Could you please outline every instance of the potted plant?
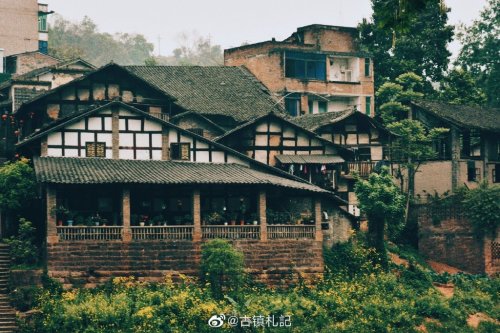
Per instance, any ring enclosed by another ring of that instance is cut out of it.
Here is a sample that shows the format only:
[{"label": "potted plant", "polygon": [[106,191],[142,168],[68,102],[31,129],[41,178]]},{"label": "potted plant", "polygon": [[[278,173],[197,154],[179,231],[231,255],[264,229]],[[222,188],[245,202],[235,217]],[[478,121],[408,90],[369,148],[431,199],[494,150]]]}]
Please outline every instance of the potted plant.
[{"label": "potted plant", "polygon": [[258,215],[256,213],[252,213],[250,216],[250,218],[252,222],[253,225],[258,225]]},{"label": "potted plant", "polygon": [[232,213],[231,215],[230,213],[230,225],[235,225],[236,223],[237,214],[236,213]]},{"label": "potted plant", "polygon": [[191,215],[190,214],[186,214],[186,216],[185,214],[182,220],[183,224],[191,224],[193,220]]},{"label": "potted plant", "polygon": [[75,213],[74,213],[70,211],[68,211],[67,216],[67,226],[73,226]]},{"label": "potted plant", "polygon": [[99,226],[101,222],[101,218],[98,213],[94,216],[92,216],[91,221],[92,219],[92,224],[96,225],[94,226]]},{"label": "potted plant", "polygon": [[147,221],[149,220],[149,216],[147,215],[141,215],[140,218],[139,222],[140,226],[144,226]]},{"label": "potted plant", "polygon": [[76,226],[79,226],[87,224],[85,223],[85,219],[82,215],[78,215],[78,213],[75,217],[75,218],[74,222]]},{"label": "potted plant", "polygon": [[57,224],[58,226],[62,226],[64,221],[67,219],[69,212],[69,210],[63,206],[62,205],[58,207],[56,206],[54,206],[50,212],[56,216]]},{"label": "potted plant", "polygon": [[207,221],[209,225],[219,225],[223,223],[224,221],[222,215],[216,212],[211,212],[207,217]]}]

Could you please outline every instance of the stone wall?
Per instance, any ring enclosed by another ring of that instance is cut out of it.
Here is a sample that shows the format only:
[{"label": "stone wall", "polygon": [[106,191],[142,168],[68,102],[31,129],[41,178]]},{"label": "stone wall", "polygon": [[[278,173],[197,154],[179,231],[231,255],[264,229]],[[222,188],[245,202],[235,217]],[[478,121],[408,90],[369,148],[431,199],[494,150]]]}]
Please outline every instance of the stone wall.
[{"label": "stone wall", "polygon": [[476,274],[485,273],[485,269],[484,242],[472,230],[470,223],[463,218],[456,216],[446,217],[440,221],[436,218],[436,214],[430,214],[424,213],[425,209],[421,208],[418,219],[419,223],[419,252],[431,260],[441,262],[458,268],[466,272]]},{"label": "stone wall", "polygon": [[[61,242],[47,245],[47,262],[49,276],[58,279],[67,287],[74,285],[79,285],[91,287],[117,276],[136,276],[139,280],[150,281],[161,281],[166,274],[178,275],[180,273],[191,276],[197,276],[199,271],[200,253],[201,242],[181,241],[133,241],[129,243],[112,241],[90,242]],[[234,246],[244,253],[246,269],[256,280],[275,285],[290,278],[292,271],[295,279],[300,274],[312,278],[322,274],[323,270],[322,242],[307,240],[296,240],[276,241],[233,241]]]}]

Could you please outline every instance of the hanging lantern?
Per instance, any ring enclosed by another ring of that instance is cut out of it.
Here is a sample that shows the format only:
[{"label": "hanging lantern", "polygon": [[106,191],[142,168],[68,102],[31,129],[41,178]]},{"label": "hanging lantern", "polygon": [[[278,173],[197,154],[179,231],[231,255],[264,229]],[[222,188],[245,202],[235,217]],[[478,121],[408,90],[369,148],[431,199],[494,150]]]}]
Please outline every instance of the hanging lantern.
[{"label": "hanging lantern", "polygon": [[20,122],[18,123],[23,124],[24,122],[24,120],[22,119],[18,121]]},{"label": "hanging lantern", "polygon": [[31,119],[34,117],[35,113],[34,112],[30,112],[29,115]]},{"label": "hanging lantern", "polygon": [[5,121],[7,118],[7,114],[3,114],[2,116],[2,120]]},{"label": "hanging lantern", "polygon": [[19,136],[20,132],[21,131],[17,130],[14,132],[15,136]]}]

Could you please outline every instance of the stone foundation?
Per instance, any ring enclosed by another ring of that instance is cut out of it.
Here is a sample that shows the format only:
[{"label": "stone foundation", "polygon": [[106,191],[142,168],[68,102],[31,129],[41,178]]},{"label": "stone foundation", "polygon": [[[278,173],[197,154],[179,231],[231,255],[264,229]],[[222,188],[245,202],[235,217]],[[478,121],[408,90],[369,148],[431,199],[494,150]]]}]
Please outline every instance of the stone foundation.
[{"label": "stone foundation", "polygon": [[[74,286],[81,286],[92,287],[118,276],[134,276],[143,281],[161,281],[166,274],[195,276],[199,276],[199,264],[201,256],[201,242],[183,241],[135,241],[128,243],[111,241],[91,242],[61,242],[47,245],[47,264],[49,276],[58,279],[67,287]],[[287,240],[285,241],[236,241],[232,242],[235,247],[244,253],[246,270],[258,281],[271,285],[275,285],[285,282],[291,278],[296,279],[299,274],[306,278],[314,278],[323,273],[324,267],[321,242],[310,240]]]}]

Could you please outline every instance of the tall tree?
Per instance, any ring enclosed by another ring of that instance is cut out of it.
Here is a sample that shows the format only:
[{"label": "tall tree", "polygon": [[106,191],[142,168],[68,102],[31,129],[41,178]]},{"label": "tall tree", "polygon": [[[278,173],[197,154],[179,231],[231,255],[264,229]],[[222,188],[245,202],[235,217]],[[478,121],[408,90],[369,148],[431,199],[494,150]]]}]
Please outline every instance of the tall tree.
[{"label": "tall tree", "polygon": [[388,168],[384,167],[380,174],[372,173],[367,180],[358,179],[355,186],[355,192],[359,202],[360,209],[367,214],[368,222],[368,232],[370,245],[376,249],[380,256],[383,266],[386,266],[387,261],[384,238],[386,228],[390,228],[402,223],[403,217],[405,197],[395,184]]},{"label": "tall tree", "polygon": [[439,99],[452,104],[477,105],[482,105],[486,104],[487,100],[486,94],[479,84],[477,79],[469,72],[460,67],[456,67],[449,71],[442,81],[439,91]]},{"label": "tall tree", "polygon": [[488,3],[481,13],[480,18],[474,22],[470,27],[460,26],[458,36],[462,46],[457,62],[474,76],[485,91],[488,97],[489,106],[500,107],[500,0],[489,0]]},{"label": "tall tree", "polygon": [[73,23],[60,16],[56,16],[54,21],[49,26],[49,54],[58,58],[65,59],[70,59],[78,57],[82,58],[98,66],[103,65],[112,61],[123,65],[140,64],[144,64],[145,60],[150,58],[154,48],[153,44],[149,43],[143,35],[137,34],[117,33],[113,35],[99,32],[97,25],[89,17],[84,17],[81,22]]},{"label": "tall tree", "polygon": [[453,32],[453,27],[447,24],[448,19],[447,10],[442,0],[372,0],[373,15],[370,21],[364,20],[360,25],[360,41],[365,50],[373,54],[376,77],[375,81],[376,89],[388,81],[392,81],[401,74],[408,72],[414,72],[424,78],[426,90],[432,90],[430,81],[439,82],[447,68],[449,60],[450,53],[447,49],[447,44],[452,40]]}]

